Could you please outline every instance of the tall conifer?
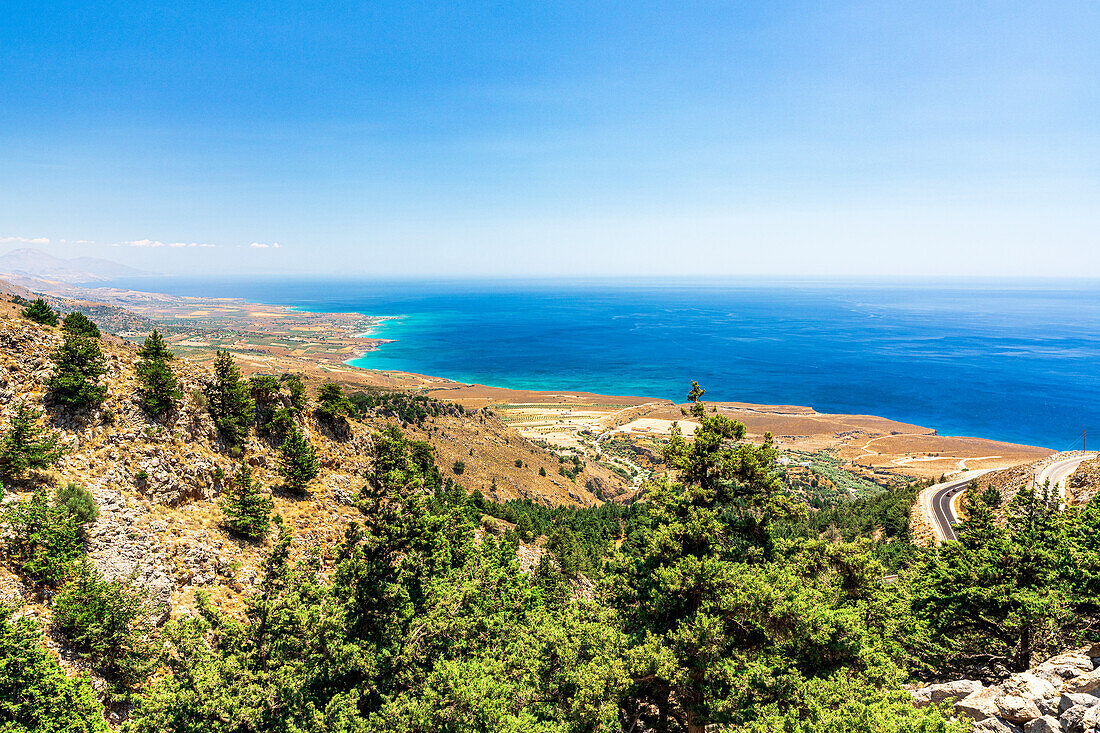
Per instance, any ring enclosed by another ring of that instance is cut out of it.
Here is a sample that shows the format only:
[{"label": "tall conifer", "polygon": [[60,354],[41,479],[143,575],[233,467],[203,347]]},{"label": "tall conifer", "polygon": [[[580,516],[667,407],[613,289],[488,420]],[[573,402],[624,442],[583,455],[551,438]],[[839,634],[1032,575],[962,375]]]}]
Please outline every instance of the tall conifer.
[{"label": "tall conifer", "polygon": [[181,396],[176,378],[168,364],[174,357],[158,331],[155,328],[137,352],[141,359],[137,367],[137,375],[143,386],[142,406],[150,415],[157,416],[171,409]]}]

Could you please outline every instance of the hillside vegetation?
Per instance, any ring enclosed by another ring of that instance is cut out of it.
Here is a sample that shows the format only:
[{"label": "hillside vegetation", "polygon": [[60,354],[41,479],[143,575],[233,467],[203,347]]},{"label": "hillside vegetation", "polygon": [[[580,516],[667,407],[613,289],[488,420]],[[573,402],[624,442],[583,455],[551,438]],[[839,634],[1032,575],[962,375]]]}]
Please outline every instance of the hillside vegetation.
[{"label": "hillside vegetation", "polygon": [[[971,491],[958,544],[918,549],[909,540],[907,518],[918,486],[902,487],[816,511],[783,482],[772,441],[747,441],[743,424],[705,408],[697,384],[689,395],[699,428],[690,440],[675,428],[661,455],[668,473],[644,486],[641,499],[625,506],[537,494],[539,468],[560,469],[562,460],[512,434],[488,413],[387,394],[349,395],[337,384],[310,385],[294,374],[244,375],[228,352],[219,354],[211,373],[166,353],[153,334],[138,350],[94,332],[79,318],[68,332],[43,317],[0,316],[0,477],[4,481],[0,630],[0,730],[263,731],[964,731],[971,721],[937,700],[918,706],[902,683],[960,673],[995,681],[1095,634],[1100,615],[1100,502],[1062,512],[1048,490],[1023,490],[1005,507],[996,491]],[[458,461],[483,465],[489,487],[455,468]],[[464,444],[454,436],[490,437],[491,443]]]}]

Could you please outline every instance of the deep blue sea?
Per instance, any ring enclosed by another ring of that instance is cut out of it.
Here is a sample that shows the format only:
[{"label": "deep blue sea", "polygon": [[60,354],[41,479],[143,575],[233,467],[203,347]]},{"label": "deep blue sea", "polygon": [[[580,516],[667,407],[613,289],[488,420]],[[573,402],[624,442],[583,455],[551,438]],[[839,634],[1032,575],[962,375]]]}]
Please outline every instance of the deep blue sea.
[{"label": "deep blue sea", "polygon": [[204,296],[230,296],[311,310],[391,316],[372,335],[396,340],[354,362],[361,367],[408,371],[497,386],[637,395],[683,400],[693,378],[707,388],[707,399],[809,406],[824,412],[873,414],[937,429],[941,434],[977,436],[1064,449],[1080,446],[1085,428],[1100,446],[1100,283],[823,283],[729,282],[712,284],[518,281],[464,282],[173,278],[116,283],[151,291]]}]

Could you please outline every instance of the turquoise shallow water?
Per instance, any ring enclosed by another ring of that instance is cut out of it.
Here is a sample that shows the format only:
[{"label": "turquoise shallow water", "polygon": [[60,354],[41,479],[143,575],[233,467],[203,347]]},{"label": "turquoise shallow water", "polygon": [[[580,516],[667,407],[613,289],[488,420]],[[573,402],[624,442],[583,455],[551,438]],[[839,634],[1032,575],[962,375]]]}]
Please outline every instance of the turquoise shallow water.
[{"label": "turquoise shallow water", "polygon": [[1100,441],[1100,290],[1095,282],[1053,286],[1040,283],[713,283],[704,285],[541,282],[380,282],[337,280],[209,280],[162,279],[126,282],[153,291],[209,296],[231,296],[312,310],[398,316],[381,324],[373,335],[397,340],[353,362],[367,368],[403,370],[504,387],[589,391],[682,399],[692,378],[701,381],[712,399],[814,406],[819,411],[874,414],[936,428],[941,434],[970,435],[1060,448],[1079,447],[1086,427]]}]

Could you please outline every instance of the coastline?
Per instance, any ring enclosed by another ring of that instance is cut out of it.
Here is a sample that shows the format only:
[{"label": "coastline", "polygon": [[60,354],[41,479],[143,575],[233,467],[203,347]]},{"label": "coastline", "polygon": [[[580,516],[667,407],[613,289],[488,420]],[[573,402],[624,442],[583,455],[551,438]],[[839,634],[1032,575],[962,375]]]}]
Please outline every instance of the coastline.
[{"label": "coastline", "polygon": [[[184,296],[109,288],[88,288],[50,283],[56,295],[88,302],[106,303],[148,321],[143,329],[118,331],[123,338],[137,339],[158,323],[173,349],[200,363],[209,362],[218,348],[235,353],[245,373],[300,371],[315,382],[335,380],[350,389],[373,388],[409,390],[460,404],[469,409],[488,407],[525,438],[567,449],[596,446],[607,439],[628,441],[653,447],[665,437],[673,420],[684,421],[678,406],[670,399],[558,389],[519,389],[479,384],[407,371],[370,368],[351,363],[398,339],[377,338],[378,326],[402,316],[319,312],[299,306],[272,305],[240,298]],[[878,416],[822,413],[810,407],[732,402],[708,403],[745,424],[751,437],[758,439],[771,432],[781,450],[794,453],[827,451],[868,473],[926,477],[975,468],[1003,468],[1032,461],[1053,452],[1045,448],[964,436],[941,436],[931,429]]]}]

